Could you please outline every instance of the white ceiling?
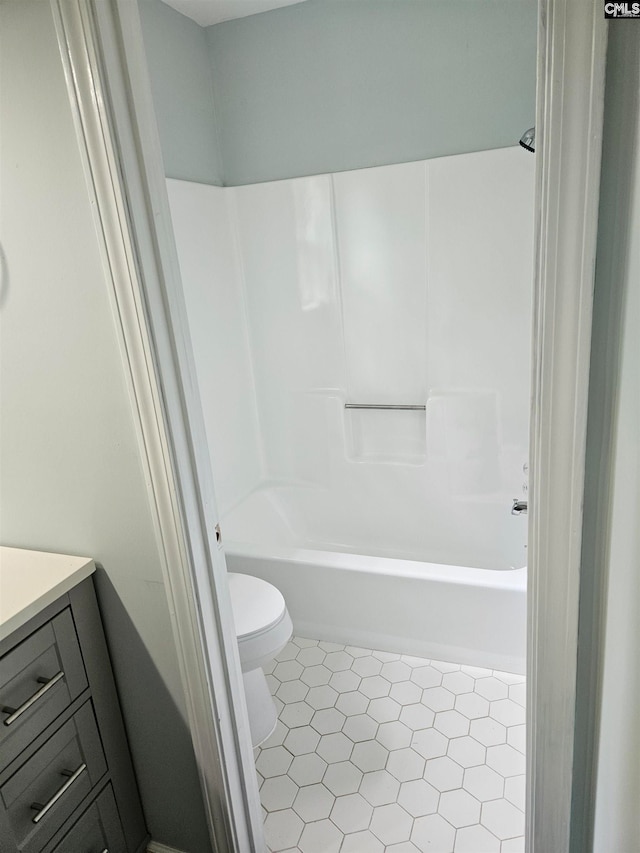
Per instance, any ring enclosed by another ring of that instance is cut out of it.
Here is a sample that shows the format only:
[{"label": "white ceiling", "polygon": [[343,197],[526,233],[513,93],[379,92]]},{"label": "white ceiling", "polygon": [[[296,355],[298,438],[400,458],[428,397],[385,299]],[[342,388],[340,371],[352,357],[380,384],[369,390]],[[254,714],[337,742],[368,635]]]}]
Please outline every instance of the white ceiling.
[{"label": "white ceiling", "polygon": [[201,26],[208,26],[233,19],[248,16],[300,2],[302,0],[162,0],[168,5],[184,15],[192,19]]}]

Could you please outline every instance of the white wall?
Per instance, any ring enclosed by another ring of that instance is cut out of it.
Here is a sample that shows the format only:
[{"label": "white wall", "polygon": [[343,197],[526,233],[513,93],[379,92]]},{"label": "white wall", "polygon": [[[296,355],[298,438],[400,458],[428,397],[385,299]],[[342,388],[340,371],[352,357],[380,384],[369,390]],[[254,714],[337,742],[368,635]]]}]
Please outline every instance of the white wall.
[{"label": "white wall", "polygon": [[[597,359],[612,361],[618,373],[613,375],[612,458],[610,495],[603,510],[608,513],[609,550],[607,555],[608,587],[606,597],[606,624],[596,799],[594,853],[638,853],[640,846],[640,669],[640,243],[640,34],[637,27],[610,27],[607,64],[607,102],[596,291],[596,306],[605,305],[614,318],[609,339]],[[598,326],[608,318],[594,315],[594,336],[599,335]],[[596,406],[605,394],[597,387],[591,392]]]},{"label": "white wall", "polygon": [[[526,524],[510,514],[512,497],[521,494],[528,439],[530,310],[532,267],[533,158],[518,147],[420,162],[225,189],[238,238],[238,265],[241,275],[215,267],[203,244],[232,243],[216,212],[209,210],[206,228],[195,236],[196,218],[204,216],[202,187],[171,182],[172,207],[199,372],[206,397],[214,380],[227,389],[246,389],[246,405],[254,405],[244,350],[226,342],[243,339],[234,287],[243,287],[264,466],[262,484],[270,487],[270,498],[303,544],[493,568],[525,565]],[[234,467],[255,477],[256,464],[242,458],[243,446],[254,456],[254,420],[238,413],[239,401],[206,407],[215,476],[227,482]],[[361,412],[344,409],[345,402],[427,404],[426,412]],[[210,368],[216,358],[227,361],[217,377]]]},{"label": "white wall", "polygon": [[0,232],[4,257],[0,295],[1,353],[0,539],[6,545],[93,556],[103,568],[97,574],[98,593],[148,826],[156,840],[191,853],[210,850],[195,760],[184,715],[184,704],[165,591],[129,396],[71,115],[50,6],[41,0],[4,0],[0,5],[0,113],[2,128],[0,171]]}]

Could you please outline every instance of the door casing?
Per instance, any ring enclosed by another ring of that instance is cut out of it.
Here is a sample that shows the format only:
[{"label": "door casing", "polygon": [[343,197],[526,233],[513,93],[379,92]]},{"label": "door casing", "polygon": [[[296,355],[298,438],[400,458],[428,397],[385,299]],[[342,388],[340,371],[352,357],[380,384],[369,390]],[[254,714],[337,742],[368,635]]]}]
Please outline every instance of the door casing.
[{"label": "door casing", "polygon": [[[128,0],[51,0],[73,112],[134,410],[156,526],[193,742],[213,846],[219,852],[254,853],[264,850],[261,814],[223,552],[216,541],[217,509],[185,313],[137,4]],[[605,76],[606,28],[601,5],[595,0],[539,0],[538,85],[536,128],[536,256],[535,260],[529,525],[527,853],[570,853],[582,528],[589,364]],[[584,804],[573,802],[574,814],[586,814]]]}]

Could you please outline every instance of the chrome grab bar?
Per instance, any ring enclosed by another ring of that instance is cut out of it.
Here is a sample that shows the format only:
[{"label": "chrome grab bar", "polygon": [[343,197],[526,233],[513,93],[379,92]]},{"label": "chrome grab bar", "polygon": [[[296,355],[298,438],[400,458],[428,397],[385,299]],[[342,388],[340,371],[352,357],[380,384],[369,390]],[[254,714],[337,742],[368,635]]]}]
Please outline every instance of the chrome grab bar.
[{"label": "chrome grab bar", "polygon": [[67,780],[44,805],[37,803],[32,803],[31,808],[37,810],[37,814],[32,818],[32,823],[37,824],[69,789],[87,768],[86,764],[82,763],[75,771],[63,771],[62,776],[68,776]]},{"label": "chrome grab bar", "polygon": [[380,410],[405,411],[426,411],[426,405],[422,404],[369,404],[345,403],[343,408],[348,409]]},{"label": "chrome grab bar", "polygon": [[4,720],[4,726],[9,726],[14,722],[40,699],[57,683],[64,677],[64,672],[60,671],[50,679],[39,678],[36,680],[44,685],[24,702],[19,708],[15,709],[5,706],[2,707],[2,713],[11,715]]}]

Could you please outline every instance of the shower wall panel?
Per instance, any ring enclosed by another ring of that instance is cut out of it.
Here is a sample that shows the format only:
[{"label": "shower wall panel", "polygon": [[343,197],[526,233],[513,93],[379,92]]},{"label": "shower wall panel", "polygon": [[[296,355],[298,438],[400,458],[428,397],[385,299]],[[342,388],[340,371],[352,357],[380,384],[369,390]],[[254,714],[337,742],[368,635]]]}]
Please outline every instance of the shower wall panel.
[{"label": "shower wall panel", "polygon": [[331,176],[320,176],[287,181],[267,183],[227,190],[234,200],[253,354],[257,394],[268,478],[276,480],[326,482],[329,442],[326,406],[328,395],[339,393],[345,372],[341,316],[335,264],[335,241],[332,221]]},{"label": "shower wall panel", "polygon": [[257,487],[263,476],[259,427],[239,259],[229,208],[229,197],[222,188],[170,179],[167,183],[173,224],[202,407],[215,477],[215,486],[219,512],[223,515]]},{"label": "shower wall panel", "polygon": [[337,236],[347,364],[346,389],[352,402],[400,403],[424,403],[427,395],[426,325],[427,317],[427,263],[426,188],[427,170],[423,161],[389,167],[340,173],[333,176]]},{"label": "shower wall panel", "polygon": [[[243,286],[264,463],[264,483],[297,540],[307,545],[491,568],[525,564],[526,524],[510,515],[511,499],[522,494],[528,441],[530,318],[532,276],[533,158],[520,149],[504,149],[427,161],[224,189],[237,238],[239,278],[234,274],[230,290]],[[232,428],[239,409],[210,409],[210,417],[230,420],[210,430],[215,469],[221,454],[216,439],[238,459],[245,436]],[[226,311],[225,295],[219,305],[214,291],[223,285],[209,273],[209,287],[189,288],[190,314],[201,327],[213,313]],[[226,381],[223,349],[198,369],[205,382]],[[347,402],[423,405],[424,411],[345,410]]]}]

